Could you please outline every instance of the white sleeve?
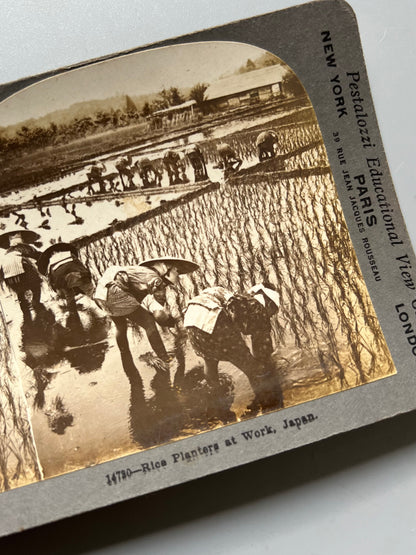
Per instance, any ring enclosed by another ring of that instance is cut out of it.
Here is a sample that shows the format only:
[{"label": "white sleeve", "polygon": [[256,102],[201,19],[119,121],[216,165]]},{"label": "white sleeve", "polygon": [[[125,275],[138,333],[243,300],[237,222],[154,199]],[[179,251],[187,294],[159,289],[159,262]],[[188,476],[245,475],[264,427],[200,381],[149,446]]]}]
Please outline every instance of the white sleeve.
[{"label": "white sleeve", "polygon": [[147,310],[149,312],[153,314],[157,311],[166,310],[164,306],[159,303],[151,294],[149,294],[141,301],[141,306]]}]

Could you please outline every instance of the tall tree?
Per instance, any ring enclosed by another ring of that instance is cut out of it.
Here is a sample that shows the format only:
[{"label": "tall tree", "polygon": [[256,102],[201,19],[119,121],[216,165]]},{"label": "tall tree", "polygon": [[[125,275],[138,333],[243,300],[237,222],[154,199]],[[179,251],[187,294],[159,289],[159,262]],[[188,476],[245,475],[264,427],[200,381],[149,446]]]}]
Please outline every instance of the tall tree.
[{"label": "tall tree", "polygon": [[255,64],[251,59],[247,59],[246,66],[246,72],[251,71],[256,69],[256,65]]},{"label": "tall tree", "polygon": [[164,109],[168,108],[170,105],[170,91],[165,88],[164,88],[158,93],[158,97],[155,100],[153,104],[157,110]]},{"label": "tall tree", "polygon": [[147,101],[146,101],[143,106],[141,112],[142,117],[146,117],[152,114],[153,111],[149,102]]},{"label": "tall tree", "polygon": [[136,113],[138,112],[137,107],[134,102],[129,95],[126,95],[126,111],[128,114],[131,113]]},{"label": "tall tree", "polygon": [[305,96],[306,92],[302,84],[296,75],[292,72],[288,72],[283,78],[282,82],[283,94],[296,97]]},{"label": "tall tree", "polygon": [[182,104],[185,100],[185,99],[181,94],[178,88],[176,87],[171,87],[169,91],[169,102],[170,106],[174,106]]},{"label": "tall tree", "polygon": [[198,83],[190,90],[189,97],[191,100],[195,100],[198,107],[198,108],[203,109],[204,104],[206,99],[206,97],[205,93],[208,87],[208,85],[204,83]]}]

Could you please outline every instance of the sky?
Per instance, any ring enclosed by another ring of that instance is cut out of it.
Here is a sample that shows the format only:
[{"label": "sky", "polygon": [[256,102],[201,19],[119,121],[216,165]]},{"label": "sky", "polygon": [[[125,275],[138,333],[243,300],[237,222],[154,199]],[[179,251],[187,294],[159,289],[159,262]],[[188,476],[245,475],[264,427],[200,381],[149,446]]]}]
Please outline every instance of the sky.
[{"label": "sky", "polygon": [[117,59],[104,61],[60,75],[48,78],[19,92],[0,103],[0,126],[6,126],[42,116],[57,110],[66,108],[77,102],[95,99],[103,99],[118,95],[138,95],[155,93],[166,87],[190,87],[200,82],[211,83],[224,74],[233,71],[245,63],[248,58],[255,59],[265,52],[257,47],[241,43],[227,42],[201,42],[165,47],[123,56]]}]

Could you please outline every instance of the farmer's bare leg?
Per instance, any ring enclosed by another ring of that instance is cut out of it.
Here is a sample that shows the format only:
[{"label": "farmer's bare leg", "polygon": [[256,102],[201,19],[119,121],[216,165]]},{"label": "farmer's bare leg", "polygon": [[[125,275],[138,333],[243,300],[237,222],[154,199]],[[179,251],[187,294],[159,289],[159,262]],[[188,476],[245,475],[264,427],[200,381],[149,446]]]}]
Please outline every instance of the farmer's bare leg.
[{"label": "farmer's bare leg", "polygon": [[259,330],[251,335],[252,347],[253,355],[255,359],[259,361],[267,368],[271,369],[272,365],[272,361],[271,357],[273,350],[273,346],[270,334],[267,330]]},{"label": "farmer's bare leg", "polygon": [[[229,336],[229,342],[226,354],[218,352],[218,358],[221,360],[227,360],[242,371],[247,377],[253,389],[256,383],[256,375],[263,373],[264,368],[261,362],[255,360],[249,349],[238,330],[235,330],[232,334],[232,327],[228,330]],[[219,329],[214,331],[217,333],[222,333],[219,325]]]},{"label": "farmer's bare leg", "polygon": [[270,334],[267,330],[260,330],[252,334],[252,347],[254,358],[263,364],[263,373],[256,376],[255,387],[256,396],[263,408],[278,408],[283,407],[283,396],[280,381],[280,377],[272,358],[273,346]]},{"label": "farmer's bare leg", "polygon": [[127,334],[127,319],[123,316],[121,317],[111,317],[116,327],[116,340],[120,353],[123,367],[127,375],[130,375],[133,370],[137,372],[137,369],[134,364],[128,341]]},{"label": "farmer's bare leg", "polygon": [[204,358],[204,367],[205,375],[207,382],[211,385],[218,385],[219,381],[218,371],[218,367],[219,361],[214,359]]},{"label": "farmer's bare leg", "polygon": [[144,329],[150,344],[153,350],[159,358],[165,361],[169,358],[165,347],[159,332],[157,328],[155,320],[152,314],[141,307],[139,307],[135,312],[129,315],[129,319],[137,324]]}]

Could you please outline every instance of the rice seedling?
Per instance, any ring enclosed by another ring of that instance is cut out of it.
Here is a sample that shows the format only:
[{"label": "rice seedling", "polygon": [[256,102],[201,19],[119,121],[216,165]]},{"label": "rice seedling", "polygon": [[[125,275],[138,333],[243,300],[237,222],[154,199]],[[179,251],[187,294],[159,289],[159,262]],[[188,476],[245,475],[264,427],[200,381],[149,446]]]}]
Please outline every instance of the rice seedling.
[{"label": "rice seedling", "polygon": [[[328,386],[314,392],[315,396],[362,384],[393,372],[394,366],[382,334],[357,261],[337,194],[317,125],[311,124],[302,126],[292,125],[280,130],[282,149],[285,155],[286,174],[268,169],[267,173],[248,173],[228,180],[220,189],[200,196],[120,232],[116,237],[106,236],[83,247],[80,254],[98,278],[109,264],[134,264],[148,257],[171,255],[194,259],[201,266],[199,271],[183,278],[181,290],[168,298],[179,314],[187,301],[205,287],[219,285],[232,290],[242,291],[259,281],[271,281],[280,295],[281,307],[273,322],[273,333],[276,344],[276,358],[283,347],[301,355],[306,377],[301,380],[303,385],[308,382],[308,367],[318,367]],[[254,132],[244,132],[228,141],[231,146],[246,156],[255,156]],[[295,402],[309,399],[309,392]],[[317,374],[311,372],[311,385]]]},{"label": "rice seedling", "polygon": [[40,479],[41,473],[33,438],[29,422],[28,409],[13,354],[6,326],[4,314],[0,307],[0,492]]}]

